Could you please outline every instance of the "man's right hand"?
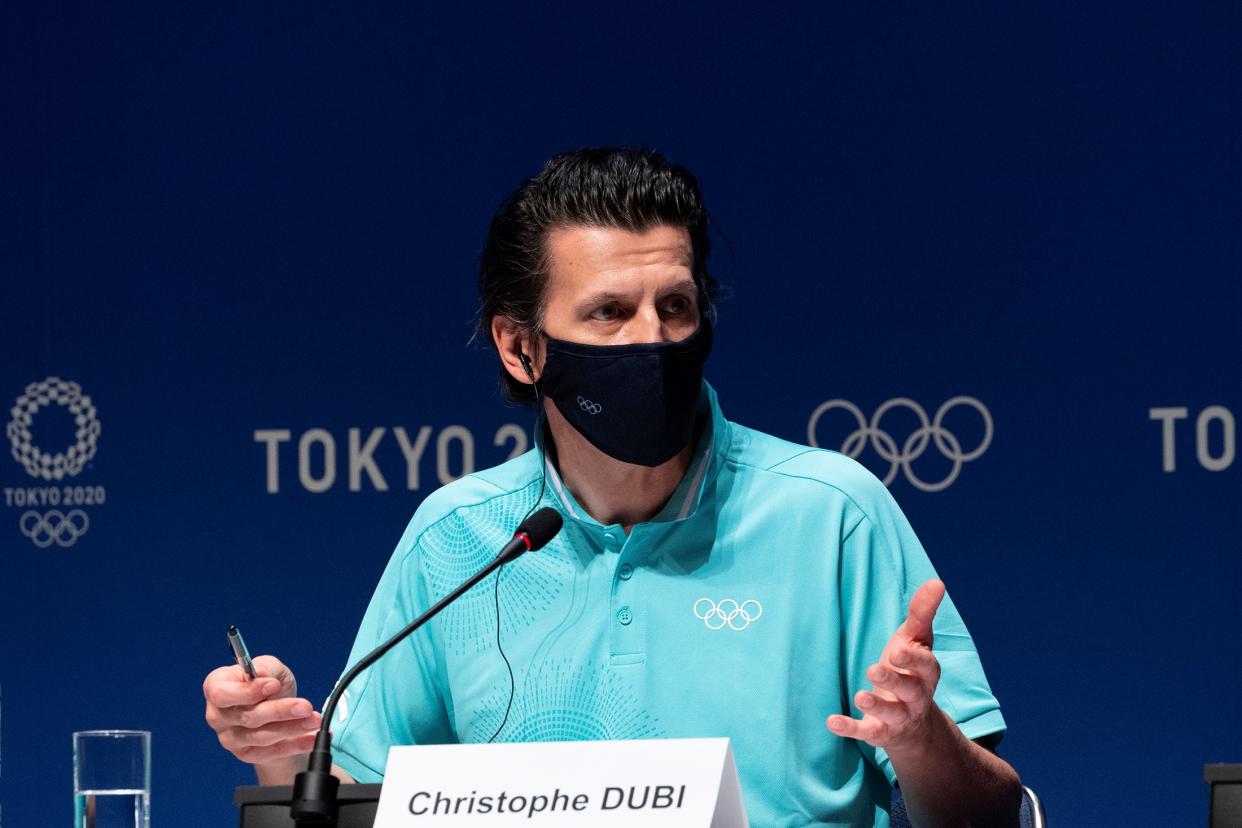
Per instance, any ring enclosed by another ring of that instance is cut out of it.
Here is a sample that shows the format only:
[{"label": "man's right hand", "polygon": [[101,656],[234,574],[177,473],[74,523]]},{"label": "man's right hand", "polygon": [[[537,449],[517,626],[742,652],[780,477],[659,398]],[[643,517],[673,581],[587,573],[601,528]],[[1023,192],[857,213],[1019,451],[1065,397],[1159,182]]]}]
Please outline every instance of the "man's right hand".
[{"label": "man's right hand", "polygon": [[243,762],[254,764],[264,784],[291,781],[294,773],[305,768],[305,757],[312,749],[321,718],[308,700],[297,697],[296,682],[292,673],[276,657],[264,655],[252,659],[258,678],[252,681],[247,679],[241,667],[234,665],[219,668],[209,673],[202,685],[206,702],[206,721],[216,733],[222,746]]}]

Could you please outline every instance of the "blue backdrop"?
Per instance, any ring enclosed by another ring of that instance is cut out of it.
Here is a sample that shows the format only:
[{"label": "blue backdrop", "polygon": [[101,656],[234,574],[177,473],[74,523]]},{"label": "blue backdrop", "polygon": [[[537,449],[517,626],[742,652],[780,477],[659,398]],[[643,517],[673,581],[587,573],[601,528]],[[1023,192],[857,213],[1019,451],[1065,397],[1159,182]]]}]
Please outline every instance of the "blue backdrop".
[{"label": "blue backdrop", "polygon": [[730,287],[708,373],[731,419],[791,439],[858,451],[906,510],[970,626],[1011,729],[1000,750],[1042,795],[1057,825],[1200,825],[1205,819],[1204,762],[1242,760],[1239,515],[1239,222],[1242,218],[1238,27],[1236,4],[808,4],[794,8],[549,4],[13,4],[2,9],[0,403],[8,441],[0,461],[0,826],[69,824],[71,731],[102,726],[152,729],[156,824],[229,825],[232,786],[252,780],[202,722],[201,678],[226,659],[225,626],[239,623],[255,652],[275,652],[296,670],[304,695],[322,700],[341,669],[371,590],[407,520],[426,493],[467,469],[499,463],[524,442],[530,416],[499,401],[492,355],[469,345],[475,261],[498,201],[554,151],[597,143],[653,145],[698,174],[719,230],[714,271]]}]

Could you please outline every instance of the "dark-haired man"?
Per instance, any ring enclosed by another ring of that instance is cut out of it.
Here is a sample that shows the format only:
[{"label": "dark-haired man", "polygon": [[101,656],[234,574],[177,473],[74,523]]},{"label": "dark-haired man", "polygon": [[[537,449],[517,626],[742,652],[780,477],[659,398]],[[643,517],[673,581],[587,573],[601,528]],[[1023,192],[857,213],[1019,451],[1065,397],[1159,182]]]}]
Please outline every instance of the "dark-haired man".
[{"label": "dark-haired man", "polygon": [[[995,741],[1005,727],[968,634],[908,524],[883,485],[848,457],[776,439],[727,421],[702,371],[711,347],[714,283],[707,272],[707,217],[693,176],[652,153],[601,149],[558,155],[511,196],[495,217],[480,267],[481,328],[499,351],[504,386],[511,399],[540,400],[545,421],[534,450],[501,466],[467,476],[430,495],[418,509],[379,583],[350,660],[363,655],[482,565],[524,515],[539,504],[552,505],[566,517],[565,530],[539,555],[525,556],[447,610],[422,634],[367,671],[349,692],[332,729],[340,775],[362,781],[380,780],[390,744],[728,735],[733,742],[749,816],[756,825],[884,825],[890,784],[899,781],[918,825],[1015,825],[1021,787],[1011,766],[973,740]],[[317,716],[297,694],[290,671],[271,658],[255,661],[269,678],[246,685],[231,667],[207,677],[208,718],[226,747],[258,766],[261,781],[287,781],[303,766]],[[496,588],[501,630],[514,684],[497,650]]]}]

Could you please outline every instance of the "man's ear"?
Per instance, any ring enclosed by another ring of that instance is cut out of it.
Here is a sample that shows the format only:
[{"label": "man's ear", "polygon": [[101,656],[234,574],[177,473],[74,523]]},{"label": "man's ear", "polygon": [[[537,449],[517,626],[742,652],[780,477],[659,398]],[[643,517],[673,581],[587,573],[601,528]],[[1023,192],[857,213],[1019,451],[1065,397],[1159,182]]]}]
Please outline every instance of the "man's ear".
[{"label": "man's ear", "polygon": [[528,332],[509,317],[498,314],[491,319],[491,335],[506,371],[517,381],[526,384],[533,384],[541,375],[543,363],[543,349],[538,337],[532,337]]}]

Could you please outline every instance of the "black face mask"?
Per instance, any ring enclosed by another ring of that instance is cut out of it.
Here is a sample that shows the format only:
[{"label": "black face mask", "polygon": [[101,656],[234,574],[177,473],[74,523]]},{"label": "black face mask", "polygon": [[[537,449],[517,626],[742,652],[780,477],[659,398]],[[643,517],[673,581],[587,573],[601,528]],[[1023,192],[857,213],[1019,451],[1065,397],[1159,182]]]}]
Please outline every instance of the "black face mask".
[{"label": "black face mask", "polygon": [[540,384],[543,395],[551,398],[564,418],[596,448],[621,462],[654,467],[666,462],[689,444],[693,431],[704,366],[712,346],[712,327],[706,318],[689,338],[676,342],[594,346],[547,338],[546,359]]}]

